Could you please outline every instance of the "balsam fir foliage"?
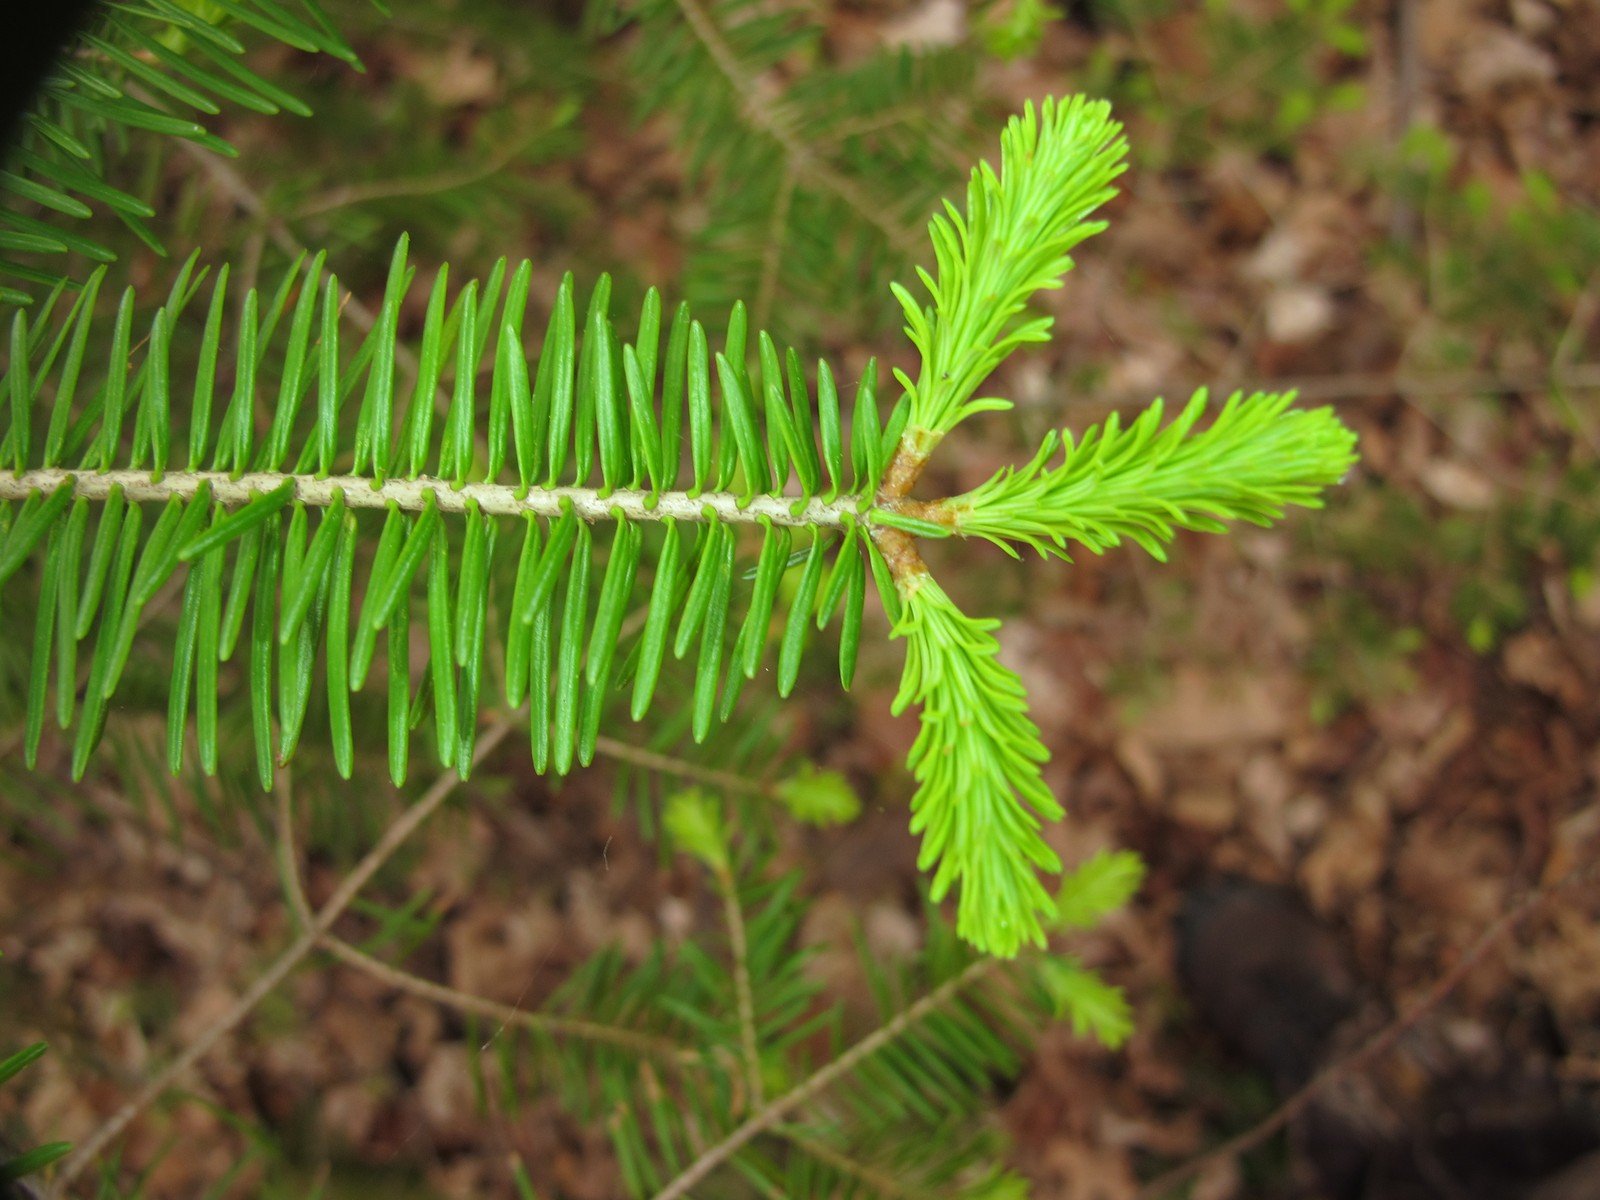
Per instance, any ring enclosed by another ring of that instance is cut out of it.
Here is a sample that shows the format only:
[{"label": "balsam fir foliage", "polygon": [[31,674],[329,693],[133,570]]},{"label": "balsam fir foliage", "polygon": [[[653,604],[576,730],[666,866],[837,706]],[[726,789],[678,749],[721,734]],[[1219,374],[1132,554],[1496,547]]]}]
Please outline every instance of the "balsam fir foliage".
[{"label": "balsam fir foliage", "polygon": [[[220,112],[223,103],[260,114],[312,115],[302,100],[243,64],[246,47],[234,34],[267,38],[300,52],[326,54],[357,70],[363,69],[357,55],[314,3],[303,17],[273,0],[209,0],[203,5],[174,0],[109,0],[99,5],[89,28],[46,78],[25,124],[20,141],[0,168],[0,277],[49,288],[72,279],[57,265],[70,253],[95,263],[115,262],[115,252],[101,239],[70,224],[91,219],[97,205],[113,215],[147,246],[161,253],[161,242],[149,222],[157,212],[147,201],[107,182],[103,168],[130,135],[151,134],[188,141],[226,157],[237,157],[237,149],[196,121]],[[0,283],[0,303],[27,305],[34,299],[28,290]]]},{"label": "balsam fir foliage", "polygon": [[[212,278],[191,258],[154,314],[136,320],[134,291],[123,292],[108,325],[95,313],[103,267],[67,306],[64,288],[12,316],[0,438],[0,586],[38,561],[24,754],[33,763],[48,715],[74,733],[72,769],[81,776],[101,735],[144,614],[164,588],[183,582],[169,701],[168,765],[182,766],[191,711],[200,766],[215,771],[222,662],[241,656],[261,784],[294,755],[312,711],[324,711],[339,771],[353,769],[351,703],[384,653],[391,775],[406,777],[411,731],[430,716],[437,760],[466,774],[484,706],[526,707],[535,768],[563,773],[591,759],[619,686],[636,721],[648,714],[668,655],[692,659],[692,734],[703,740],[769,660],[786,695],[817,629],[837,621],[840,680],[848,687],[859,652],[868,575],[908,654],[896,709],[919,706],[913,817],[936,902],[960,884],[959,936],[1002,957],[1042,941],[1060,917],[1038,874],[1061,870],[1038,827],[1061,812],[1039,775],[1046,757],[1019,678],[997,660],[996,622],[961,613],[919,559],[916,536],[975,535],[1063,554],[1070,539],[1098,552],[1128,536],[1158,555],[1177,528],[1218,529],[1223,518],[1270,521],[1288,504],[1311,506],[1352,464],[1354,437],[1330,413],[1291,411],[1288,396],[1234,397],[1211,428],[1196,433],[1203,395],[1162,431],[1159,404],[1134,422],[1062,437],[1066,458],[1052,469],[1053,435],[1032,462],[961,498],[919,502],[908,495],[930,452],[964,418],[1010,404],[973,395],[1013,349],[1048,338],[1049,319],[1024,311],[1033,291],[1057,285],[1120,168],[1124,146],[1106,105],[1078,98],[1028,109],[1004,130],[1000,167],[974,170],[965,214],[950,206],[932,224],[938,275],[921,274],[932,304],[895,289],[924,365],[883,420],[872,366],[848,389],[821,363],[814,375],[734,306],[719,349],[683,305],[671,313],[649,292],[630,341],[615,332],[604,277],[581,307],[571,277],[563,282],[531,363],[525,326],[532,266],[506,264],[452,292],[447,267],[431,281],[414,382],[397,370],[401,308],[416,279],[400,241],[375,323],[360,336],[343,316],[345,295],[321,256],[296,262],[274,290],[230,299],[226,266]],[[426,635],[427,667],[413,687],[411,622]],[[197,353],[179,353],[179,325],[200,327]]]},{"label": "balsam fir foliage", "polygon": [[[736,1179],[782,1197],[950,1195],[989,1200],[1025,1194],[1025,1181],[996,1167],[1002,1147],[995,1124],[981,1120],[996,1080],[1016,1077],[1032,1045],[1034,1031],[1053,1018],[1118,1047],[1132,1029],[1126,998],[1069,956],[1030,951],[1008,961],[981,955],[960,940],[936,910],[928,911],[923,942],[915,951],[883,958],[858,931],[853,954],[839,946],[830,965],[815,961],[826,950],[801,936],[810,908],[798,873],[774,873],[772,829],[752,808],[730,806],[703,788],[692,787],[667,798],[662,819],[668,842],[707,871],[709,890],[722,900],[724,946],[693,940],[630,965],[614,946],[589,958],[527,1023],[468,1039],[498,1070],[477,1072],[485,1082],[497,1073],[509,1110],[519,1094],[553,1094],[583,1123],[607,1129],[627,1192],[635,1197],[738,1194]],[[1103,852],[1070,872],[1062,888],[1078,921],[1094,924],[1128,902],[1143,876],[1135,854]],[[871,1009],[866,1015],[829,1000],[820,978],[841,969],[859,972]]]},{"label": "balsam fir foliage", "polygon": [[585,13],[590,26],[609,32],[627,23],[635,28],[623,76],[641,115],[666,114],[705,212],[688,240],[683,282],[688,293],[720,311],[743,299],[759,327],[778,311],[797,340],[821,319],[843,333],[888,323],[879,296],[895,275],[908,271],[923,247],[920,232],[927,211],[960,176],[972,155],[970,121],[978,56],[970,46],[882,49],[849,66],[831,62],[822,10],[793,0],[590,0]]}]

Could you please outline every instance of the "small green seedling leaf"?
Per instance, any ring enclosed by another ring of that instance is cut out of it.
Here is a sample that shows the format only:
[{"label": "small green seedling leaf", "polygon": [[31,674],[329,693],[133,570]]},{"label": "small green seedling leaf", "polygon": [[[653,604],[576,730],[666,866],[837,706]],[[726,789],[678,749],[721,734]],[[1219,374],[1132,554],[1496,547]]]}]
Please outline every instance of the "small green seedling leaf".
[{"label": "small green seedling leaf", "polygon": [[807,762],[794,774],[776,784],[775,791],[778,800],[794,818],[804,823],[823,827],[850,823],[860,815],[861,801],[845,777],[840,772],[817,769]]},{"label": "small green seedling leaf", "polygon": [[667,800],[662,822],[670,836],[679,848],[719,874],[731,870],[728,842],[717,802],[704,789],[692,788],[674,794]]},{"label": "small green seedling leaf", "polygon": [[1057,924],[1060,929],[1084,929],[1096,925],[1107,915],[1126,904],[1138,890],[1145,876],[1145,866],[1137,854],[1129,850],[1113,851],[1103,850],[1064,877],[1056,896]]},{"label": "small green seedling leaf", "polygon": [[1050,956],[1040,962],[1040,978],[1051,1000],[1056,1018],[1069,1020],[1075,1035],[1093,1037],[1111,1049],[1119,1047],[1131,1033],[1133,1027],[1131,1010],[1121,990],[1105,982],[1071,956]]}]

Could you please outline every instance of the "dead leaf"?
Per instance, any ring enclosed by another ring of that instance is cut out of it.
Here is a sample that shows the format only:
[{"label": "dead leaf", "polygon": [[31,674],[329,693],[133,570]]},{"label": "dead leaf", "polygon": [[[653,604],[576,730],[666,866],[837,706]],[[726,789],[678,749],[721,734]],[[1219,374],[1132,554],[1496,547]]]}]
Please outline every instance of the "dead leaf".
[{"label": "dead leaf", "polygon": [[1224,746],[1279,739],[1290,729],[1294,714],[1304,709],[1293,701],[1290,681],[1284,676],[1257,674],[1229,677],[1186,664],[1174,671],[1165,694],[1133,724],[1138,736],[1155,751],[1214,750]]},{"label": "dead leaf", "polygon": [[[474,1143],[481,1124],[476,1102],[468,1048],[459,1042],[437,1046],[415,1087],[415,1094],[436,1148],[443,1151],[468,1147]],[[487,1074],[493,1072],[497,1061],[492,1054],[483,1057],[483,1068]]]},{"label": "dead leaf", "polygon": [[920,6],[886,24],[882,31],[882,41],[885,46],[893,48],[937,49],[956,45],[964,39],[966,32],[966,7],[958,0],[925,0]]},{"label": "dead leaf", "polygon": [[415,71],[415,77],[433,103],[443,108],[461,107],[471,104],[486,104],[499,96],[501,89],[498,66],[492,57],[478,52],[465,39],[453,42],[441,58],[426,59],[419,62]]},{"label": "dead leaf", "polygon": [[1419,473],[1419,482],[1434,499],[1447,506],[1465,511],[1487,511],[1498,501],[1498,488],[1480,472],[1459,460],[1447,459],[1434,459],[1423,465]]},{"label": "dead leaf", "polygon": [[1499,91],[1549,82],[1557,76],[1557,65],[1549,53],[1532,42],[1501,26],[1482,21],[1463,40],[1462,54],[1454,62],[1454,76],[1463,93],[1470,98],[1484,100]]},{"label": "dead leaf", "polygon": [[1285,344],[1298,344],[1312,341],[1332,327],[1335,315],[1333,300],[1327,289],[1312,284],[1283,284],[1273,289],[1267,296],[1264,307],[1264,319],[1267,335],[1272,341]]},{"label": "dead leaf", "polygon": [[1584,680],[1557,640],[1546,632],[1534,629],[1514,636],[1505,643],[1502,653],[1502,661],[1507,677],[1512,681],[1534,689],[1556,699],[1569,709],[1581,706],[1588,692]]},{"label": "dead leaf", "polygon": [[1179,789],[1169,804],[1170,815],[1178,823],[1210,833],[1222,833],[1233,825],[1239,807],[1233,796],[1224,789],[1212,787]]},{"label": "dead leaf", "polygon": [[1330,815],[1327,825],[1300,866],[1298,876],[1311,906],[1323,917],[1334,917],[1349,900],[1373,887],[1388,869],[1387,842],[1390,831],[1386,804],[1370,785],[1358,785],[1347,804]]}]

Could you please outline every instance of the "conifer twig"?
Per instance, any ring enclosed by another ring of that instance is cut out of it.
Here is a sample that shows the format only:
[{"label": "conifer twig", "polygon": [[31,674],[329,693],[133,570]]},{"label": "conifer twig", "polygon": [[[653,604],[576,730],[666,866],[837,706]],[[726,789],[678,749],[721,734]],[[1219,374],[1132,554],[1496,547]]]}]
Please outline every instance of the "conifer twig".
[{"label": "conifer twig", "polygon": [[740,1031],[741,1047],[751,1105],[758,1109],[765,1103],[765,1097],[761,1074],[749,964],[749,949],[743,913],[739,900],[736,881],[730,868],[721,865],[713,873],[724,903],[724,918],[728,927],[731,955],[730,968],[734,984]]},{"label": "conifer twig", "polygon": [[883,204],[876,202],[856,183],[819,158],[803,140],[782,108],[765,98],[698,0],[675,0],[681,12],[727,82],[739,96],[741,110],[754,128],[776,141],[783,150],[788,175],[802,177],[835,195],[867,222],[877,228],[898,251],[912,257],[923,249],[919,233],[887,219]]},{"label": "conifer twig", "polygon": [[792,161],[786,160],[775,203],[770,214],[761,259],[761,267],[752,317],[756,328],[764,328],[769,324],[786,243],[789,217],[797,181]]},{"label": "conifer twig", "polygon": [[374,201],[433,195],[468,187],[500,174],[523,156],[534,138],[528,137],[499,149],[477,166],[450,173],[433,173],[423,177],[392,178],[357,184],[342,184],[303,202],[294,209],[293,218],[301,220],[348,206]]},{"label": "conifer twig", "polygon": [[[327,931],[318,937],[319,947],[350,966],[400,991],[441,1005],[549,1035],[573,1037],[615,1045],[645,1055],[675,1059],[680,1065],[695,1065],[702,1060],[699,1052],[664,1038],[583,1020],[560,1017],[505,1005],[480,996],[443,985],[388,964]],[[292,821],[292,788],[286,772],[278,779],[278,843],[280,870],[291,909],[304,930],[312,928],[315,920],[300,874]]]},{"label": "conifer twig", "polygon": [[719,1142],[699,1155],[688,1167],[655,1196],[653,1200],[677,1200],[759,1134],[765,1132],[799,1106],[809,1101],[852,1071],[865,1059],[881,1050],[963,990],[977,982],[1003,962],[987,956],[974,961],[959,974],[945,982],[791,1090],[769,1102]]},{"label": "conifer twig", "polygon": [[795,528],[841,528],[858,515],[856,503],[847,499],[826,502],[815,497],[795,512],[796,496],[758,495],[748,500],[732,492],[704,492],[695,497],[681,491],[663,491],[653,496],[642,489],[618,489],[608,494],[596,487],[554,487],[533,489],[520,498],[515,485],[484,482],[457,485],[437,477],[391,478],[379,484],[364,476],[326,476],[266,471],[234,475],[224,471],[168,471],[158,477],[144,469],[93,470],[60,468],[41,468],[0,475],[0,500],[26,500],[32,492],[51,493],[72,478],[74,496],[104,502],[115,488],[131,503],[147,503],[192,498],[208,483],[212,500],[234,507],[243,506],[256,496],[292,482],[290,501],[321,508],[331,507],[338,491],[347,507],[382,510],[392,503],[404,512],[423,512],[430,492],[440,513],[468,513],[473,502],[484,516],[514,516],[531,513],[548,518],[560,517],[568,508],[585,521],[613,520],[618,512],[628,521],[677,521],[703,523],[714,517],[723,523],[754,525],[763,520]]},{"label": "conifer twig", "polygon": [[[320,942],[372,877],[453,791],[462,778],[454,769],[446,771],[387,829],[316,914],[312,922],[220,1017],[207,1026],[191,1043],[105,1121],[66,1158],[46,1194],[54,1200],[65,1196],[70,1185],[134,1120],[255,1009]],[[505,714],[488,727],[477,742],[474,763],[481,761],[517,726],[517,714]]]},{"label": "conifer twig", "polygon": [[882,1195],[896,1197],[914,1197],[921,1194],[902,1185],[886,1172],[850,1157],[821,1140],[809,1137],[790,1129],[780,1129],[777,1133],[806,1153],[841,1172],[855,1177]]},{"label": "conifer twig", "polygon": [[775,794],[771,785],[751,780],[737,773],[705,766],[630,744],[602,734],[597,736],[595,745],[597,753],[644,769],[677,776],[727,792],[748,795],[771,797]]},{"label": "conifer twig", "polygon": [[610,1044],[644,1055],[673,1060],[678,1066],[699,1066],[705,1057],[698,1051],[665,1038],[578,1019],[567,1018],[514,1007],[443,985],[385,963],[330,933],[319,937],[319,947],[350,966],[400,991],[447,1007],[485,1017],[505,1025],[515,1025],[542,1034]]}]

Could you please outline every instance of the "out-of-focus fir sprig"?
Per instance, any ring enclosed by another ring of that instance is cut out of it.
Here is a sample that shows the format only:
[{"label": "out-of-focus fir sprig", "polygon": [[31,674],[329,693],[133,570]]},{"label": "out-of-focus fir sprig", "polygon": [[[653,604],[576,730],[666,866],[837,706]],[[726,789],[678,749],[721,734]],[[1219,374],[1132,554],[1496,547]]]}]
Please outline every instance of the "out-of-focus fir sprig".
[{"label": "out-of-focus fir sprig", "polygon": [[[1071,955],[1034,951],[1007,961],[978,955],[931,909],[920,947],[887,957],[855,929],[853,950],[804,936],[810,901],[798,875],[773,873],[773,840],[730,818],[733,807],[710,789],[692,786],[667,800],[663,821],[672,846],[703,867],[721,903],[721,924],[670,950],[631,964],[610,949],[577,968],[572,981],[523,1027],[492,1039],[503,1080],[536,1074],[553,1085],[568,1110],[607,1129],[628,1194],[666,1199],[718,1192],[739,1178],[763,1195],[897,1197],[909,1194],[999,1200],[1026,1195],[1022,1179],[996,1166],[1002,1147],[995,1125],[973,1119],[992,1103],[995,1083],[1016,1076],[1039,1027],[1054,1018],[1114,1048],[1131,1030],[1131,1011],[1121,992]],[[1097,854],[1068,875],[1053,929],[1095,924],[1130,899],[1142,873],[1129,851]],[[871,1003],[845,1007],[822,983],[840,971],[863,982]]]},{"label": "out-of-focus fir sprig", "polygon": [[[1209,428],[1193,431],[1208,405],[1203,388],[1165,429],[1160,428],[1164,405],[1159,399],[1124,430],[1116,414],[1075,441],[1070,430],[1049,433],[1031,463],[1003,469],[981,487],[939,505],[958,534],[987,538],[1014,555],[1013,540],[1070,561],[1066,542],[1074,540],[1098,554],[1131,538],[1161,562],[1177,529],[1224,532],[1223,520],[1240,519],[1264,526],[1282,517],[1286,505],[1321,508],[1321,490],[1339,481],[1355,461],[1355,435],[1328,409],[1290,410],[1295,394],[1232,396]],[[1059,447],[1063,455],[1057,467],[1047,465]]]},{"label": "out-of-focus fir sprig", "polygon": [[[83,222],[101,204],[150,248],[163,253],[160,240],[147,223],[156,211],[146,200],[107,183],[103,165],[131,130],[186,140],[230,158],[238,155],[234,147],[194,120],[220,113],[219,101],[268,116],[283,110],[307,117],[311,111],[291,93],[243,65],[244,46],[233,32],[264,36],[301,52],[328,54],[359,70],[361,62],[339,33],[314,9],[304,18],[273,2],[234,0],[224,5],[144,4],[116,0],[102,5],[75,48],[48,76],[15,148],[0,148],[0,275],[51,288],[67,277],[55,263],[71,252],[101,264],[117,258],[101,237],[66,226],[63,217]],[[30,292],[0,284],[0,301],[31,304]]]},{"label": "out-of-focus fir sprig", "polygon": [[[51,1142],[23,1152],[14,1152],[7,1142],[0,1141],[0,1196],[21,1200],[37,1194],[31,1187],[19,1182],[26,1176],[34,1174],[64,1156],[70,1149],[70,1143]],[[4,1085],[28,1066],[43,1056],[47,1048],[44,1042],[36,1042],[0,1060],[0,1087]]]},{"label": "out-of-focus fir sprig", "polygon": [[632,21],[632,45],[622,82],[635,93],[641,114],[668,114],[704,208],[685,267],[685,291],[697,308],[724,309],[744,299],[758,329],[781,309],[791,334],[844,320],[854,329],[882,319],[881,290],[922,250],[917,228],[967,160],[976,54],[966,45],[926,51],[888,48],[853,66],[830,62],[817,9],[788,0],[754,5],[747,0],[642,0],[622,7],[613,0],[591,0],[590,27],[608,33]]}]

